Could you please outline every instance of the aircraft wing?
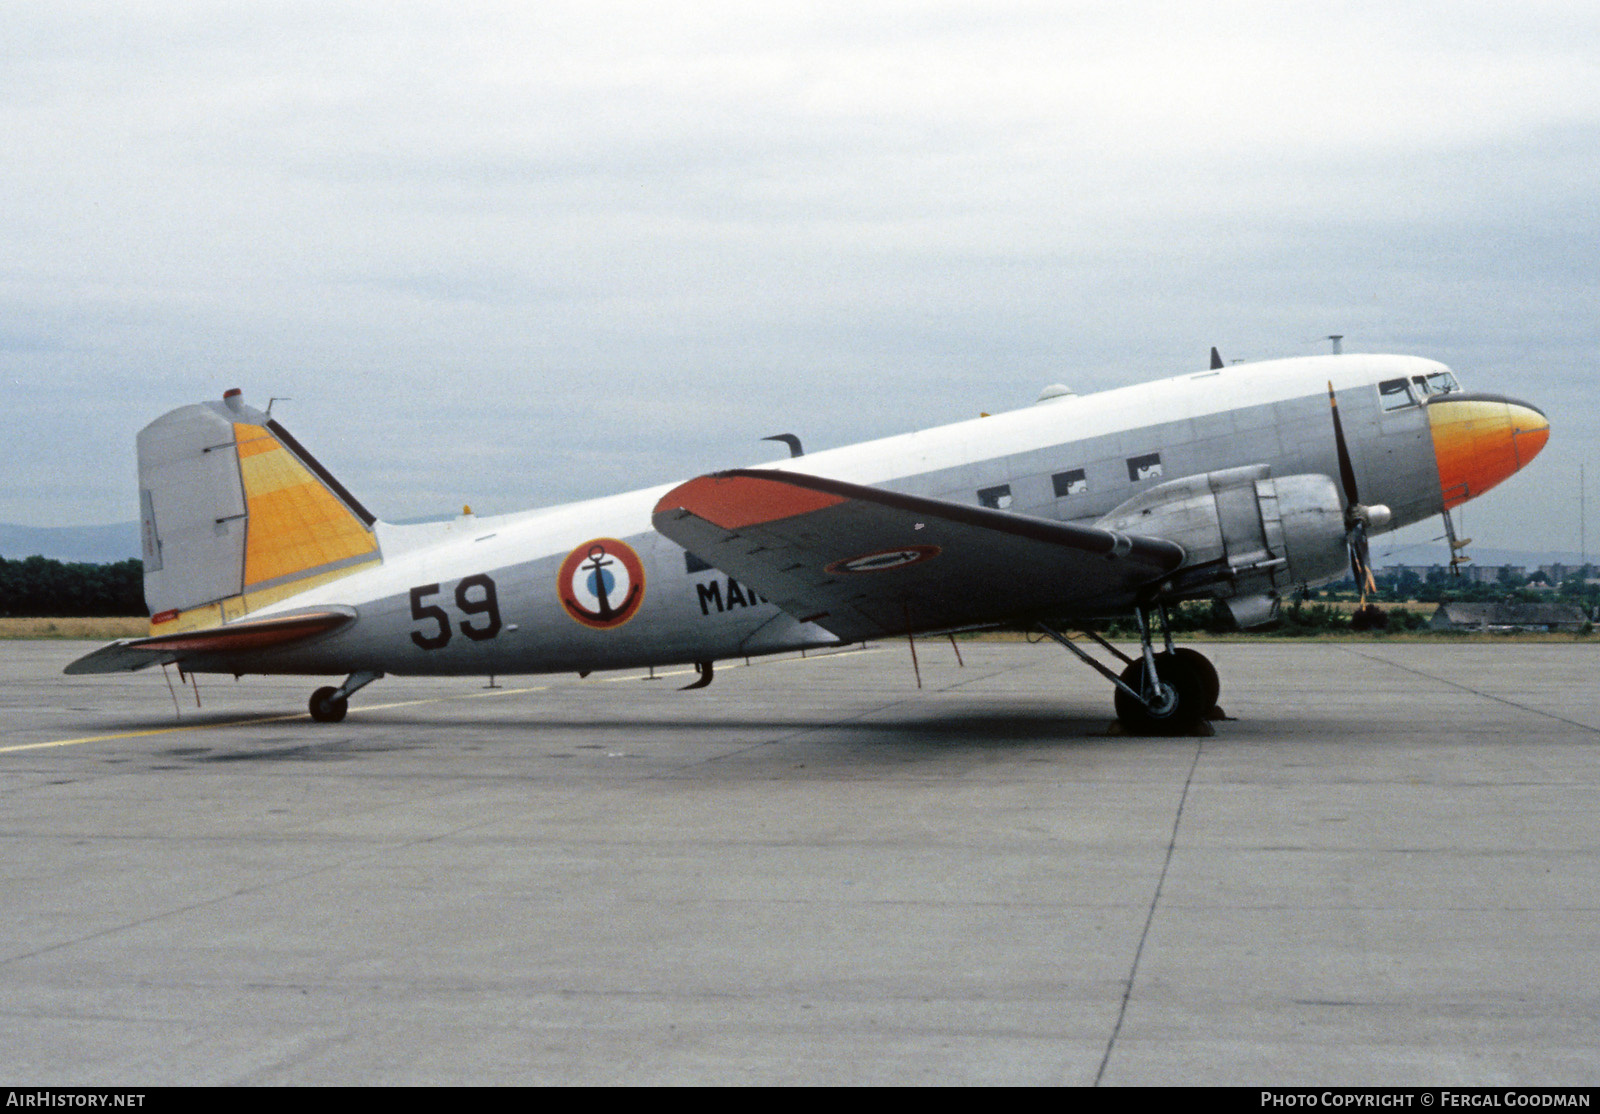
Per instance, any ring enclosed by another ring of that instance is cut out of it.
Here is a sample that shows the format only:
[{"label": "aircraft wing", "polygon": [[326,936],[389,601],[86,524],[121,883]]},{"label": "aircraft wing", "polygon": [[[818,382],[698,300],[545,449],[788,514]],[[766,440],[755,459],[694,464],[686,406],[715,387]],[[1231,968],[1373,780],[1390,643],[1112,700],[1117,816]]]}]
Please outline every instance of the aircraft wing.
[{"label": "aircraft wing", "polygon": [[234,622],[221,626],[117,641],[75,660],[64,669],[67,674],[107,673],[138,670],[152,665],[180,662],[191,656],[202,655],[209,657],[276,648],[336,630],[354,621],[356,613],[348,607]]},{"label": "aircraft wing", "polygon": [[888,491],[809,475],[762,469],[740,469],[702,476],[672,489],[655,507],[653,520],[658,532],[750,587],[797,619],[818,624],[844,640],[1007,622],[1060,611],[1107,615],[1130,607],[1139,587],[1179,567],[1186,555],[1174,542]]}]

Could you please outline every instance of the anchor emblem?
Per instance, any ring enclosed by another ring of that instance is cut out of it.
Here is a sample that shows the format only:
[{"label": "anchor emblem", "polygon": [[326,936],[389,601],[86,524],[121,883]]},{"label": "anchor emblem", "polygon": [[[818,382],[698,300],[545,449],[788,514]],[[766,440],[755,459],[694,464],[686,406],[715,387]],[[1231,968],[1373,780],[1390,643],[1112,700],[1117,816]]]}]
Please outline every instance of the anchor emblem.
[{"label": "anchor emblem", "polygon": [[597,629],[610,629],[626,623],[637,611],[644,595],[645,577],[642,563],[636,552],[624,542],[610,538],[599,538],[583,543],[571,551],[562,563],[558,575],[558,591],[562,604],[569,615],[581,624]]}]

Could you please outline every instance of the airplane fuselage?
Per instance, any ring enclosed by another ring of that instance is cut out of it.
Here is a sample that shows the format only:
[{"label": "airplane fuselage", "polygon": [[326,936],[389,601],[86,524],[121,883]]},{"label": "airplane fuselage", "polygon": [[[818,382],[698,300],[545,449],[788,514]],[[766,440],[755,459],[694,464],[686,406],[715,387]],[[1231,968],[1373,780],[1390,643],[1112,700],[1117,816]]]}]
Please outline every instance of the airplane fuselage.
[{"label": "airplane fuselage", "polygon": [[[714,660],[838,643],[826,626],[800,621],[661,535],[651,526],[651,510],[672,485],[528,512],[417,526],[376,525],[382,562],[252,612],[252,619],[329,605],[355,610],[356,622],[318,641],[251,653],[190,659],[189,670],[291,673],[504,674],[595,670]],[[1440,422],[1429,414],[1427,384],[1449,374],[1442,364],[1412,356],[1350,356],[1299,358],[1231,367],[1088,395],[1053,398],[1028,408],[794,458],[761,466],[1060,522],[1094,523],[1142,491],[1176,478],[1262,464],[1274,475],[1340,475],[1330,418],[1330,389],[1336,394],[1350,459],[1364,502],[1386,504],[1392,529],[1442,513],[1461,478],[1441,473]],[[1398,381],[1411,392],[1408,400],[1392,389]]]}]

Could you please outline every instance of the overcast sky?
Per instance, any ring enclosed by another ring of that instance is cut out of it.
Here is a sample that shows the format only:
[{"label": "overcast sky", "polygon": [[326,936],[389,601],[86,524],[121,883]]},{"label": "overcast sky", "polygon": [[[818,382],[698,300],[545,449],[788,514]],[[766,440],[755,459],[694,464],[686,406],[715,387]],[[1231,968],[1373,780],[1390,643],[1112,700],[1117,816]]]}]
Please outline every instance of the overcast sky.
[{"label": "overcast sky", "polygon": [[0,46],[0,522],[88,525],[136,518],[133,434],[164,410],[238,387],[282,421],[377,513],[396,520],[472,507],[488,514],[606,493],[783,455],[761,435],[794,430],[812,450],[1024,405],[1055,380],[1087,392],[1203,368],[1211,344],[1234,360],[1320,353],[1341,332],[1348,350],[1422,354],[1450,363],[1470,387],[1526,398],[1551,414],[1552,440],[1537,464],[1467,510],[1467,531],[1486,545],[1577,549],[1578,466],[1597,461],[1600,216],[1600,6],[1585,2],[1447,3],[635,3],[39,2],[8,6]]}]

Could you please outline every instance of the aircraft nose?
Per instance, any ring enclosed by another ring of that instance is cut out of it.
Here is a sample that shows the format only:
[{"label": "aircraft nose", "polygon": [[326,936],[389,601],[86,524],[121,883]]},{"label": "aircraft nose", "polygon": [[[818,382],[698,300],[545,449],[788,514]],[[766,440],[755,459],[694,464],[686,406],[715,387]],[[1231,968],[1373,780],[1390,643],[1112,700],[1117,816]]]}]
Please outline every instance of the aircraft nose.
[{"label": "aircraft nose", "polygon": [[1550,436],[1547,415],[1529,404],[1500,396],[1485,394],[1455,394],[1430,398],[1427,409],[1445,509],[1449,509],[1480,495],[1524,467],[1541,451]]}]

